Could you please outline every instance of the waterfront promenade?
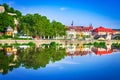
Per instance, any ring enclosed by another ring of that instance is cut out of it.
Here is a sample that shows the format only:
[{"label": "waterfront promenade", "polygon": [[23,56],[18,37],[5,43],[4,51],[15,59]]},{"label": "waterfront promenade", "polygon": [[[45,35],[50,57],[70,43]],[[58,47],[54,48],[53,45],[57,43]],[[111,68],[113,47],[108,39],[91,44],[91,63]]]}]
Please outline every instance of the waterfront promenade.
[{"label": "waterfront promenade", "polygon": [[[97,42],[101,42],[101,41],[95,40],[91,40],[87,41],[83,40],[0,40],[0,43],[3,44],[8,43],[9,44],[18,43],[22,44],[23,43],[27,43],[32,42],[36,44],[36,46],[38,46],[42,44],[50,44],[51,42],[55,42],[63,45],[72,44],[76,45],[79,44],[86,44],[91,42],[92,43]],[[119,43],[120,43],[120,40],[111,40],[107,41],[102,41],[105,42],[107,43],[105,44]]]}]

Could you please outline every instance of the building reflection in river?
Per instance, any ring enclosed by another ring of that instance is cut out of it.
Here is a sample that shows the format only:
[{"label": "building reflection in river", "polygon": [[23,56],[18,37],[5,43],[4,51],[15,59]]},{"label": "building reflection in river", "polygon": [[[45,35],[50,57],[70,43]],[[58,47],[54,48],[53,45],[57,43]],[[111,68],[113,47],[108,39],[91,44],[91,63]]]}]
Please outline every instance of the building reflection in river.
[{"label": "building reflection in river", "polygon": [[94,53],[94,54],[99,55],[112,54],[114,52],[120,52],[120,49],[114,49],[110,46],[112,45],[107,44],[106,47],[102,48],[103,47],[99,48],[101,47],[95,47],[91,45],[81,45],[77,46],[73,45],[67,45],[66,50],[66,52],[67,56],[83,56]]},{"label": "building reflection in river", "polygon": [[83,56],[89,54],[93,53],[92,52],[91,50],[92,46],[85,45],[73,46],[75,45],[72,46],[70,45],[66,47],[66,50],[67,56]]},{"label": "building reflection in river", "polygon": [[76,45],[78,46],[74,45],[71,44],[69,45],[64,46],[64,48],[60,47],[56,49],[55,47],[39,48],[29,48],[23,49],[23,48],[21,49],[20,47],[18,48],[7,46],[9,47],[0,48],[0,73],[5,74],[9,73],[8,72],[13,70],[13,69],[18,67],[22,65],[23,66],[26,68],[28,68],[37,69],[41,67],[45,67],[50,61],[55,62],[65,58],[67,56],[72,56],[70,57],[77,56],[82,56],[95,54],[98,55],[112,54],[114,52],[120,52],[120,50],[116,48],[112,48],[111,45],[107,44],[104,48],[95,47],[92,45]]}]

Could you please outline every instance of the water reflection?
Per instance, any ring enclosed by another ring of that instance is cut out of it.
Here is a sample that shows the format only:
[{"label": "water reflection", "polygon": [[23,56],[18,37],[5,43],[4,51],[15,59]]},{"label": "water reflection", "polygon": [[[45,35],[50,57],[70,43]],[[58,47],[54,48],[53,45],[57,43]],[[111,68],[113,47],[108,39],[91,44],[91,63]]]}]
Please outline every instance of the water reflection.
[{"label": "water reflection", "polygon": [[0,71],[2,74],[6,74],[10,71],[11,71],[15,68],[19,68],[17,67],[22,66],[28,69],[30,68],[34,69],[38,69],[42,67],[46,67],[47,63],[48,65],[50,61],[54,62],[58,61],[62,59],[66,56],[66,53],[65,48],[58,48],[60,49],[52,48],[35,48],[31,47],[33,48],[21,49],[19,48],[17,49],[13,47],[7,47],[5,48],[1,48],[0,53]]},{"label": "water reflection", "polygon": [[62,59],[63,59],[67,56],[81,56],[90,55],[94,54],[99,55],[112,54],[114,52],[120,52],[120,49],[116,48],[113,46],[108,44],[104,47],[96,47],[92,45],[70,45],[72,44],[64,46],[64,48],[59,46],[60,47],[52,47],[42,48],[30,47],[25,49],[23,48],[18,48],[13,46],[1,47],[0,50],[0,73],[2,74],[6,74],[11,71],[15,68],[19,68],[21,66],[26,68],[27,69],[32,69],[37,70],[37,69],[46,67],[50,62],[51,62],[55,63],[53,62],[60,61]]}]

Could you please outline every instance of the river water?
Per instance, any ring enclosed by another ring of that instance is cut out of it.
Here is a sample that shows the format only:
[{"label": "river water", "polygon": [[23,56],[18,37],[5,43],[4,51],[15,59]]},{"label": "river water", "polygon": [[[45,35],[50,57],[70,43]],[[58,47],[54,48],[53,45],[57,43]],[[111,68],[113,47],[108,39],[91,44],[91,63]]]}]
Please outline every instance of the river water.
[{"label": "river water", "polygon": [[68,46],[64,48],[53,48],[55,47],[49,48],[36,48],[18,49],[12,49],[12,51],[11,52],[10,47],[8,48],[9,50],[7,51],[6,52],[7,48],[3,49],[0,50],[0,80],[120,80],[120,50],[118,49],[114,49],[110,47],[104,48],[96,48],[92,46],[78,46],[80,47],[72,46]]}]

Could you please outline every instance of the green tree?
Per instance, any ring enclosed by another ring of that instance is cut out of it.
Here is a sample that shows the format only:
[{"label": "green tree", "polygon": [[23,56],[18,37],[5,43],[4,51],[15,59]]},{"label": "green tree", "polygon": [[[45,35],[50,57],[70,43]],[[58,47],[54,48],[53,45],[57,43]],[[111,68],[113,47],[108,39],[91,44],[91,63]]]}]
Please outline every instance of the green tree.
[{"label": "green tree", "polygon": [[13,16],[9,16],[7,13],[3,13],[3,15],[1,12],[0,17],[0,31],[3,32],[5,31],[6,27],[11,26],[13,29],[15,25],[14,22],[14,17]]}]

